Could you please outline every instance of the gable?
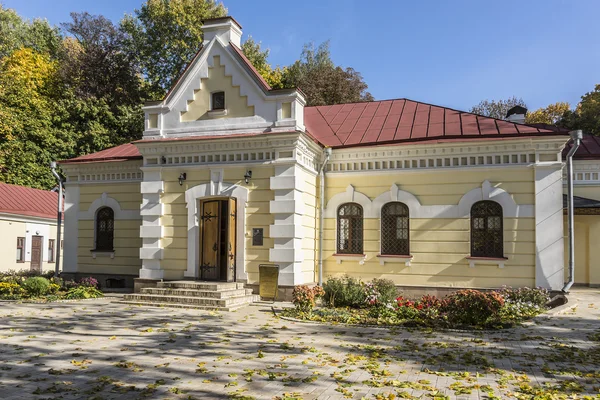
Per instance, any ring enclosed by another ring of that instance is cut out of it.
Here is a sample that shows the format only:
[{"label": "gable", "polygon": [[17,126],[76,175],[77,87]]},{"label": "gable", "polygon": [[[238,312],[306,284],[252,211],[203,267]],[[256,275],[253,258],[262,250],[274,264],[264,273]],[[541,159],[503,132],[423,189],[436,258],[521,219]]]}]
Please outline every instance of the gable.
[{"label": "gable", "polygon": [[[302,94],[295,89],[273,90],[264,81],[243,54],[238,44],[228,41],[237,35],[226,34],[227,25],[220,24],[207,35],[202,49],[194,58],[165,99],[145,106],[145,138],[169,138],[248,133],[259,133],[293,131],[304,131],[303,121],[305,100]],[[215,92],[225,92],[225,110],[213,110],[211,96]]]},{"label": "gable", "polygon": [[[254,116],[254,106],[248,104],[248,96],[242,96],[240,86],[234,85],[232,76],[226,74],[225,65],[221,64],[219,55],[214,55],[212,65],[208,67],[208,76],[205,78],[201,78],[200,88],[194,91],[193,100],[189,100],[187,106],[187,110],[181,112],[181,121],[183,122],[223,118],[234,118]],[[225,105],[226,113],[216,111],[212,113],[211,97],[212,93],[224,91]]]}]

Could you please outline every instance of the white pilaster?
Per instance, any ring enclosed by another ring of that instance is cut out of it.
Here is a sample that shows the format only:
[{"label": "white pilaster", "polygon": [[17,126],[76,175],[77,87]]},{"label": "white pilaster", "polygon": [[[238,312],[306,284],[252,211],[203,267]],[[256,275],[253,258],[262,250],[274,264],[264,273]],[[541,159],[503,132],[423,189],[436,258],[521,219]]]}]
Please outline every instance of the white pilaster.
[{"label": "white pilaster", "polygon": [[564,255],[563,200],[562,165],[557,163],[547,166],[535,166],[535,226],[536,248],[536,260],[535,283],[539,286],[555,290],[560,290],[564,283]]},{"label": "white pilaster", "polygon": [[[64,221],[63,257],[63,262],[62,271],[72,273],[77,272],[77,268],[78,262],[77,258],[78,248],[78,217],[79,211],[80,189],[78,185],[73,185],[67,184],[65,192]],[[55,246],[60,246],[60,243],[56,243]]]},{"label": "white pilaster", "polygon": [[140,236],[142,239],[142,246],[140,249],[140,258],[142,261],[142,267],[140,270],[140,278],[147,279],[163,279],[164,273],[161,263],[163,256],[162,239],[163,231],[161,222],[161,218],[163,214],[163,205],[160,198],[164,188],[164,183],[162,179],[160,171],[144,171],[144,180],[141,184],[142,202],[140,209],[140,214],[142,218],[142,225],[140,229]]},{"label": "white pilaster", "polygon": [[275,176],[270,178],[270,187],[274,193],[274,200],[270,202],[270,213],[274,215],[274,224],[270,226],[270,235],[274,240],[274,248],[270,249],[269,261],[280,266],[279,284],[287,286],[297,285],[305,283],[302,271],[302,265],[304,258],[302,243],[303,188],[300,168],[297,164],[275,167]]}]

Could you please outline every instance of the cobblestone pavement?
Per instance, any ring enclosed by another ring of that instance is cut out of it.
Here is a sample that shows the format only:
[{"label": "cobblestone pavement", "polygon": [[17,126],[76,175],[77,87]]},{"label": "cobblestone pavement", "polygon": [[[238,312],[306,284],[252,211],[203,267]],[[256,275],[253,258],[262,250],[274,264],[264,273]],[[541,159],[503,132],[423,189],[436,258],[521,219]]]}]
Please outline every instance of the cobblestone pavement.
[{"label": "cobblestone pavement", "polygon": [[580,398],[587,395],[595,398],[600,392],[600,290],[579,290],[571,296],[579,299],[577,310],[558,316],[540,319],[523,327],[499,332],[437,332],[425,330],[374,328],[303,324],[275,318],[268,306],[251,306],[234,313],[217,313],[176,309],[135,307],[112,303],[110,299],[52,304],[0,304],[0,399],[191,399],[195,398],[266,399],[311,399],[476,398]]}]

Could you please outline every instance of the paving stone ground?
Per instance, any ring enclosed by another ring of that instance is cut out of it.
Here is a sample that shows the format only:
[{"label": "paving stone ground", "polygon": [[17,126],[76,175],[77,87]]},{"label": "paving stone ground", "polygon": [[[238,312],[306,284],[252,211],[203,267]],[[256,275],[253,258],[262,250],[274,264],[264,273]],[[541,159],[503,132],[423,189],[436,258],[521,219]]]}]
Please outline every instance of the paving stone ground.
[{"label": "paving stone ground", "polygon": [[[440,332],[418,329],[350,327],[296,323],[276,318],[268,306],[252,306],[230,314],[178,309],[135,307],[113,303],[111,299],[51,304],[0,303],[0,399],[329,399],[458,398],[462,399],[497,398],[595,398],[600,392],[600,290],[580,289],[573,293],[579,304],[576,310],[562,315],[539,319],[522,327],[498,332]],[[551,392],[555,397],[538,397]]]}]

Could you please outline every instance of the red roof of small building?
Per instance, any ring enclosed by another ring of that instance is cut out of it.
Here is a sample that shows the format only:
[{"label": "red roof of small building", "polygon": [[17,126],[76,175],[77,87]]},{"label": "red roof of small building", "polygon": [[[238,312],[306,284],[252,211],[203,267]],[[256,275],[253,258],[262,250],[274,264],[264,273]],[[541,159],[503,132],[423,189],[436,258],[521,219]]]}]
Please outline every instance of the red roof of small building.
[{"label": "red roof of small building", "polygon": [[61,164],[90,162],[109,161],[124,161],[137,159],[141,159],[142,157],[136,146],[130,142],[122,145],[110,148],[94,153],[89,154],[66,160],[60,161]]},{"label": "red roof of small building", "polygon": [[407,99],[390,100],[311,107],[305,107],[305,124],[308,131],[312,133],[321,144],[335,148],[408,142],[426,141],[478,139],[495,139],[515,137],[523,137],[554,134],[565,134],[566,131],[548,129],[505,121],[475,114]]},{"label": "red roof of small building", "polygon": [[[574,156],[574,159],[587,160],[596,160],[600,159],[600,137],[589,134],[584,134],[582,141]],[[565,147],[563,151],[563,157],[565,157],[574,144],[570,141]]]},{"label": "red roof of small building", "polygon": [[58,193],[54,192],[3,183],[0,183],[0,213],[5,213],[25,216],[29,216],[47,218],[57,218]]}]

